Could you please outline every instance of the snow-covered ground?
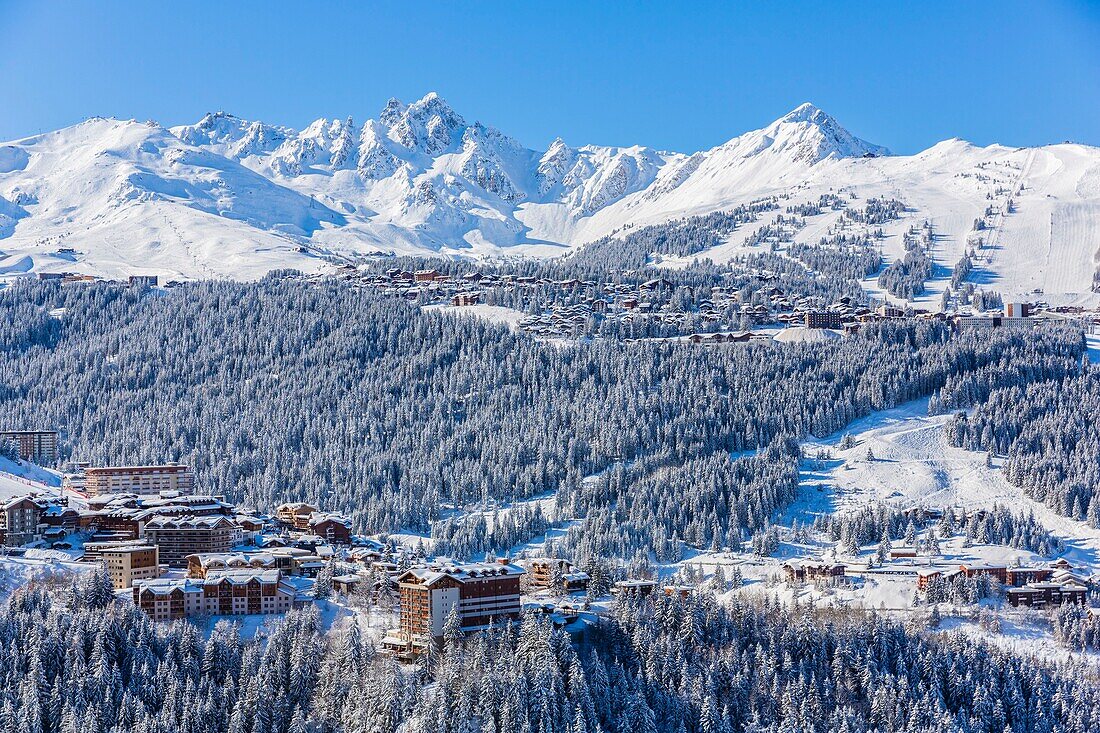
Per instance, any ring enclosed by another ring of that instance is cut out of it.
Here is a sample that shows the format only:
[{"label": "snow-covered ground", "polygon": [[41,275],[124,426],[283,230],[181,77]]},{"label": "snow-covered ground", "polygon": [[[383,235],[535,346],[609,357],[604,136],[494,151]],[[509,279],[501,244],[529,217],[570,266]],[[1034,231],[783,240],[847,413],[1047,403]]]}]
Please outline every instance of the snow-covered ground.
[{"label": "snow-covered ground", "polygon": [[526,315],[522,312],[508,307],[483,304],[467,306],[454,306],[447,304],[424,305],[423,310],[463,316],[480,318],[490,322],[503,324],[514,330],[518,329],[518,324]]},{"label": "snow-covered ground", "polygon": [[5,501],[13,497],[33,492],[41,492],[60,493],[61,479],[60,474],[28,462],[14,462],[0,456],[0,502]]},{"label": "snow-covered ground", "polygon": [[[976,277],[1007,297],[1081,303],[1100,302],[1090,289],[1100,243],[1100,149],[1067,143],[1036,148],[978,147],[954,138],[911,156],[892,156],[885,149],[854,137],[824,112],[806,104],[770,124],[693,155],[642,147],[569,146],[558,139],[545,151],[531,150],[491,127],[468,122],[436,94],[408,104],[395,101],[362,125],[324,118],[299,131],[216,112],[191,125],[167,129],[156,124],[95,118],[65,129],[0,145],[0,282],[41,272],[68,271],[114,277],[150,272],[168,279],[215,277],[254,278],[281,266],[312,272],[326,269],[325,256],[372,253],[429,253],[461,257],[558,256],[595,239],[635,227],[729,208],[766,196],[784,196],[784,206],[816,201],[821,194],[841,192],[856,205],[874,197],[897,198],[910,207],[904,220],[885,225],[884,254],[889,261],[903,254],[901,230],[928,219],[937,230],[936,261],[945,274],[981,234],[986,243]],[[698,255],[721,263],[742,253],[755,226],[746,225],[715,247]],[[795,240],[814,243],[838,222],[839,212],[809,218]],[[936,304],[947,278],[938,276],[918,305]],[[663,265],[681,266],[694,258],[667,258]],[[975,219],[985,217],[987,230],[972,232]]]},{"label": "snow-covered ground", "polygon": [[32,550],[20,556],[0,554],[0,599],[4,599],[18,588],[32,582],[63,581],[75,573],[86,572],[94,567],[93,565],[74,562],[66,553],[50,550]]},{"label": "snow-covered ground", "polygon": [[1031,656],[1055,662],[1078,661],[1100,666],[1100,654],[1093,652],[1080,653],[1061,647],[1052,641],[1049,621],[1040,614],[1029,611],[1012,611],[999,614],[1000,632],[984,629],[978,622],[962,616],[943,619],[935,631],[942,633],[959,632],[976,638],[989,644],[1026,656]]},{"label": "snow-covered ground", "polygon": [[[1094,567],[1100,564],[1100,530],[1059,515],[1043,505],[1025,496],[1022,490],[1005,480],[996,459],[992,467],[986,466],[986,455],[948,446],[944,430],[949,415],[927,416],[927,400],[918,400],[892,410],[880,412],[853,423],[847,430],[822,440],[809,440],[804,445],[809,453],[828,449],[834,458],[822,472],[805,471],[803,498],[787,515],[809,517],[820,511],[853,511],[878,501],[904,508],[915,506],[933,507],[989,508],[998,504],[1019,512],[1032,513],[1043,526],[1068,544],[1067,559]],[[844,432],[851,435],[856,445],[846,450],[839,449]],[[875,460],[866,460],[869,449]],[[820,484],[823,492],[815,491]]]}]

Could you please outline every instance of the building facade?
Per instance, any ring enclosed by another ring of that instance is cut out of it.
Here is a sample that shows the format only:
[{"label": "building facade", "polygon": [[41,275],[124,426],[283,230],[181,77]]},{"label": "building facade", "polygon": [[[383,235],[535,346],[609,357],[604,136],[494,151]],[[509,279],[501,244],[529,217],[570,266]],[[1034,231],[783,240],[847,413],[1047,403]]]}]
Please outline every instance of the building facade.
[{"label": "building facade", "polygon": [[805,314],[805,327],[812,329],[839,329],[843,328],[843,316],[840,312],[824,310],[826,311],[807,311]]},{"label": "building facade", "polygon": [[280,505],[276,510],[276,520],[289,528],[301,530],[308,530],[311,516],[319,511],[317,506],[304,502],[291,502]]},{"label": "building facade", "polygon": [[520,594],[520,577],[526,572],[516,565],[505,563],[443,565],[410,569],[398,577],[400,597],[400,627],[397,633],[388,637],[386,644],[392,648],[420,649],[443,636],[446,620],[452,609],[457,609],[461,630],[466,633],[487,628],[490,623],[517,619],[521,613]]},{"label": "building facade", "polygon": [[1056,583],[1033,583],[1017,588],[1012,588],[1007,591],[1007,598],[1012,607],[1035,607],[1039,608],[1067,604],[1086,605],[1087,590],[1084,586],[1070,585],[1063,585]]},{"label": "building facade", "polygon": [[161,561],[174,566],[186,566],[188,556],[199,553],[226,553],[241,542],[242,534],[240,527],[228,518],[220,516],[204,516],[200,517],[156,517],[148,521],[144,526],[144,536],[148,543],[158,546]]},{"label": "building facade", "polygon": [[133,544],[104,549],[99,553],[102,562],[116,590],[131,588],[137,582],[159,578],[159,555],[157,546],[146,544]]},{"label": "building facade", "polygon": [[4,545],[15,547],[34,541],[37,537],[39,523],[47,507],[47,502],[31,496],[24,496],[11,499],[3,507],[3,511],[0,515],[0,533],[2,533]]},{"label": "building facade", "polygon": [[317,512],[309,517],[309,531],[313,534],[321,537],[332,543],[343,544],[349,544],[351,540],[351,520],[341,515]]},{"label": "building facade", "polygon": [[259,572],[253,571],[229,572],[201,580],[185,579],[166,579],[136,582],[132,592],[134,603],[155,621],[167,621],[201,615],[279,614],[288,612],[293,606],[296,594],[293,588],[283,583],[277,570]]},{"label": "building facade", "polygon": [[106,494],[122,493],[153,494],[165,491],[174,491],[183,494],[192,494],[194,489],[194,474],[188,466],[175,464],[164,465],[109,467],[89,467],[85,469],[84,492],[90,497]]},{"label": "building facade", "polygon": [[988,575],[993,579],[1002,584],[1007,584],[1008,580],[1008,569],[1006,566],[985,564],[965,564],[958,567],[967,578],[975,577],[984,574]]},{"label": "building facade", "polygon": [[845,577],[846,565],[822,561],[791,561],[781,565],[785,578],[791,582],[810,582],[818,580],[826,580]]},{"label": "building facade", "polygon": [[1050,580],[1053,574],[1052,568],[1020,567],[1009,567],[1006,571],[1006,584],[1015,587],[1020,587],[1028,584],[1044,582]]},{"label": "building facade", "polygon": [[44,465],[54,465],[57,461],[57,449],[58,437],[56,431],[32,431],[18,430],[16,431],[0,431],[0,442],[7,441],[13,444],[21,459]]}]

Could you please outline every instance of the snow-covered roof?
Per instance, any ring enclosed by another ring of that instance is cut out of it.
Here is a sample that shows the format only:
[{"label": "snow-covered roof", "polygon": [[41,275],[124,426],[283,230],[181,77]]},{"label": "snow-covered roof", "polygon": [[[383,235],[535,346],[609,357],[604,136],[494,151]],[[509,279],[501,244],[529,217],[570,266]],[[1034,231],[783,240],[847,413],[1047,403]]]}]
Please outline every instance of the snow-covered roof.
[{"label": "snow-covered roof", "polygon": [[526,572],[523,568],[511,563],[506,564],[498,563],[475,563],[459,564],[441,564],[424,567],[413,567],[402,574],[401,579],[412,576],[425,585],[431,585],[446,577],[462,582],[467,582],[481,578],[522,575]]},{"label": "snow-covered roof", "polygon": [[145,526],[146,531],[161,529],[211,529],[223,526],[236,526],[231,520],[223,516],[196,516],[174,517],[156,516],[148,521]]},{"label": "snow-covered roof", "polygon": [[350,529],[351,525],[351,520],[345,516],[335,513],[317,512],[313,512],[309,519],[309,525],[315,526],[328,521],[334,522],[342,525]]}]

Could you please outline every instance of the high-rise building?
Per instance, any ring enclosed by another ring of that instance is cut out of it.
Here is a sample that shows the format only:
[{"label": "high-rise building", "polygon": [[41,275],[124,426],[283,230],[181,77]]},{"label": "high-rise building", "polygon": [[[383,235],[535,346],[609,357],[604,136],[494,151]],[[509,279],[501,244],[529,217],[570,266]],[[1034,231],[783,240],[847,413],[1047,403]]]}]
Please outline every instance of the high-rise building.
[{"label": "high-rise building", "polygon": [[8,441],[14,445],[18,454],[21,459],[45,465],[54,465],[57,461],[57,448],[58,436],[56,431],[14,430],[0,431],[0,441]]}]

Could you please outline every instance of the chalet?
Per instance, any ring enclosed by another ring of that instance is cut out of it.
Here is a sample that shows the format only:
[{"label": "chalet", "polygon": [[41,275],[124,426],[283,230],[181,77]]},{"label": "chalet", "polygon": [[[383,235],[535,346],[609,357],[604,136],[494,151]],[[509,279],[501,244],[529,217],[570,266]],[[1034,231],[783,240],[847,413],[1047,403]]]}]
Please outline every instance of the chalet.
[{"label": "chalet", "polygon": [[814,580],[844,577],[846,568],[843,564],[820,561],[804,561],[792,560],[780,566],[787,580],[793,582],[816,581]]},{"label": "chalet", "polygon": [[277,507],[275,517],[278,522],[292,529],[309,530],[309,522],[312,515],[318,512],[317,506],[304,502],[288,502]]},{"label": "chalet", "polygon": [[236,514],[234,519],[244,532],[255,533],[262,532],[266,526],[266,522],[263,518],[248,514]]},{"label": "chalet", "polygon": [[1060,569],[1053,571],[1049,581],[1066,585],[1078,585],[1085,586],[1089,585],[1089,579],[1079,572],[1076,573]]},{"label": "chalet", "polygon": [[525,568],[531,587],[541,589],[551,588],[556,574],[560,576],[570,571],[572,567],[568,560],[553,558],[533,558],[517,563]]},{"label": "chalet", "polygon": [[336,592],[344,594],[350,594],[365,580],[364,576],[356,574],[348,574],[344,575],[336,576],[332,579],[333,588]]},{"label": "chalet", "polygon": [[480,302],[481,296],[481,292],[464,292],[460,293],[457,293],[451,297],[451,305],[455,307],[459,307],[476,305]]},{"label": "chalet", "polygon": [[427,269],[425,270],[419,270],[414,273],[414,281],[419,283],[428,282],[433,282],[444,279],[444,276],[436,270],[432,269]]},{"label": "chalet", "polygon": [[677,596],[682,599],[687,599],[695,592],[695,588],[693,586],[685,585],[665,585],[662,589],[666,596]]},{"label": "chalet", "polygon": [[641,579],[629,579],[615,582],[612,590],[615,595],[636,595],[642,597],[650,595],[657,586],[656,581]]},{"label": "chalet", "polygon": [[80,512],[71,507],[57,504],[50,504],[46,509],[41,518],[41,522],[49,527],[63,529],[69,532],[75,531],[79,525]]},{"label": "chalet", "polygon": [[898,547],[890,550],[889,557],[892,560],[896,559],[917,558],[917,552],[915,548],[909,547]]},{"label": "chalet", "polygon": [[44,499],[29,495],[14,497],[6,502],[0,515],[0,532],[4,545],[16,547],[34,541],[37,537],[38,527],[41,518],[46,511],[49,503]]},{"label": "chalet", "polygon": [[330,542],[340,544],[350,544],[351,520],[338,514],[316,512],[309,517],[309,531],[316,535],[325,539]]},{"label": "chalet", "polygon": [[566,573],[562,577],[562,585],[564,590],[569,593],[578,592],[586,592],[591,579],[588,573],[576,570]]}]

